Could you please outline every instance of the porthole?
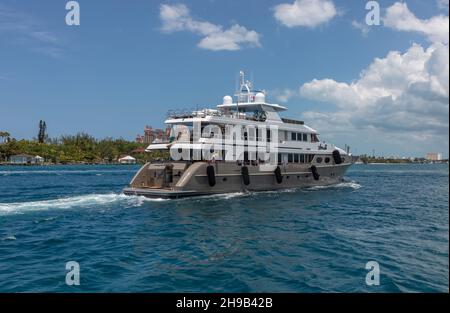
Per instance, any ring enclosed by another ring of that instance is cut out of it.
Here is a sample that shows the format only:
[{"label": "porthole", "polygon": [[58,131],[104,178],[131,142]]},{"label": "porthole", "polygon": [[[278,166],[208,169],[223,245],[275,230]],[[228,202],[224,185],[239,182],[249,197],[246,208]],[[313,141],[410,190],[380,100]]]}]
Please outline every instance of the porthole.
[{"label": "porthole", "polygon": [[322,163],[322,160],[324,160],[320,157],[319,156],[316,160],[316,163]]},{"label": "porthole", "polygon": [[325,163],[329,163],[330,162],[330,158],[328,157],[325,158]]}]

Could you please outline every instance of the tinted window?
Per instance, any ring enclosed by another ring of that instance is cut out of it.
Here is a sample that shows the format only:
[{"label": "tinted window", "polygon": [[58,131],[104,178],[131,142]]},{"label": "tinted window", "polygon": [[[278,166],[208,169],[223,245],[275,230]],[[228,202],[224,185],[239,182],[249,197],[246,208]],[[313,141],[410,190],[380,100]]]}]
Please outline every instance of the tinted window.
[{"label": "tinted window", "polygon": [[296,141],[296,134],[297,133],[293,132],[291,134],[291,139],[292,141]]}]

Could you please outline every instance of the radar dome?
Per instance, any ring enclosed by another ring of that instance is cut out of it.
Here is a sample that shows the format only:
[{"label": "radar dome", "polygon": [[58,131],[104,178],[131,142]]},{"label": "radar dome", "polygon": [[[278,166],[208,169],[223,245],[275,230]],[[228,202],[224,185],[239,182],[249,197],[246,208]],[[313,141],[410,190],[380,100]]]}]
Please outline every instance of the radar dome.
[{"label": "radar dome", "polygon": [[233,101],[231,96],[227,95],[223,97],[223,104],[232,104],[232,100]]},{"label": "radar dome", "polygon": [[264,93],[259,92],[259,94],[258,92],[255,96],[255,102],[263,102],[264,104],[265,100],[265,96]]}]

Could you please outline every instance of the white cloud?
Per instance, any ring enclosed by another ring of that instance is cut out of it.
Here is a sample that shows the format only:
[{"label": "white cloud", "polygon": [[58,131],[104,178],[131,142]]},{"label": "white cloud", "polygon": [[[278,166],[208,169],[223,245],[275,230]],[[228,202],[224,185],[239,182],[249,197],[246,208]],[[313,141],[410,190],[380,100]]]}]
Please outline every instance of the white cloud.
[{"label": "white cloud", "polygon": [[304,118],[313,121],[313,126],[331,130],[352,133],[358,130],[376,130],[387,137],[395,135],[399,138],[411,140],[438,140],[447,139],[440,143],[448,146],[449,115],[449,45],[437,43],[426,49],[414,43],[404,54],[397,51],[392,51],[384,58],[376,58],[370,66],[362,72],[360,78],[351,83],[339,82],[332,79],[313,80],[300,86],[300,95],[306,98],[328,103],[334,106],[333,112],[304,112]]},{"label": "white cloud", "polygon": [[[332,79],[315,79],[300,86],[300,95],[306,98],[330,104],[326,112],[317,112],[312,110],[303,113],[303,118],[309,121],[313,127],[323,130],[328,139],[344,138],[365,147],[366,151],[375,147],[419,155],[432,150],[444,152],[448,151],[449,141],[448,133],[449,129],[449,17],[440,14],[427,19],[419,19],[410,11],[405,3],[398,2],[387,9],[383,19],[384,25],[398,31],[415,32],[423,35],[432,43],[427,49],[415,43],[405,52],[392,51],[382,58],[377,58],[361,73],[359,78],[349,83],[336,81]],[[353,23],[353,27],[360,28],[358,24]]]},{"label": "white cloud", "polygon": [[298,96],[298,92],[294,90],[287,88],[283,88],[285,89],[275,89],[270,92],[277,101],[284,103],[288,102],[292,97]]},{"label": "white cloud", "polygon": [[409,10],[406,3],[397,2],[387,9],[383,21],[384,25],[388,27],[399,31],[416,32],[426,35],[429,41],[447,43],[449,42],[449,16],[439,15],[426,19],[419,19]]},{"label": "white cloud", "polygon": [[252,30],[248,30],[244,27],[237,24],[232,25],[229,29],[225,29],[220,25],[213,24],[209,22],[196,20],[192,17],[188,8],[183,4],[177,4],[173,5],[165,4],[160,5],[160,17],[162,24],[161,31],[168,33],[180,31],[188,31],[203,36],[198,45],[201,48],[214,51],[226,50],[231,51],[240,50],[243,46],[260,47],[260,34]]},{"label": "white cloud", "polygon": [[370,30],[370,27],[365,23],[361,23],[357,21],[353,20],[351,24],[353,28],[360,30],[363,36],[366,37],[367,37]]},{"label": "white cloud", "polygon": [[295,0],[293,4],[286,3],[280,4],[274,7],[274,16],[279,22],[288,27],[296,27],[300,26],[313,28],[319,25],[327,22],[337,15],[337,11],[332,0]]}]

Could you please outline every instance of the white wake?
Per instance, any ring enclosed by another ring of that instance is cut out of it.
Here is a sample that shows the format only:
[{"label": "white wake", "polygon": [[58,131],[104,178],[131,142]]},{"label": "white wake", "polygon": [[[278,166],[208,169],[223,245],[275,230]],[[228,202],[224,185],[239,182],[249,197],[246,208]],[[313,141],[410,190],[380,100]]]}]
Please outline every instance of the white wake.
[{"label": "white wake", "polygon": [[82,208],[88,208],[98,206],[104,206],[112,204],[122,204],[129,207],[137,207],[142,205],[143,203],[151,201],[164,201],[164,199],[151,199],[139,196],[127,196],[123,194],[116,194],[112,193],[110,194],[92,194],[68,197],[46,200],[25,202],[5,203],[0,203],[0,215],[15,213],[22,213],[32,211],[37,211],[59,209]]}]

